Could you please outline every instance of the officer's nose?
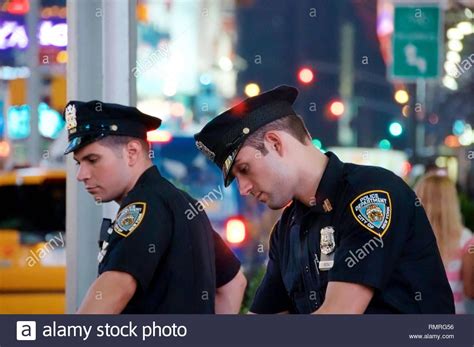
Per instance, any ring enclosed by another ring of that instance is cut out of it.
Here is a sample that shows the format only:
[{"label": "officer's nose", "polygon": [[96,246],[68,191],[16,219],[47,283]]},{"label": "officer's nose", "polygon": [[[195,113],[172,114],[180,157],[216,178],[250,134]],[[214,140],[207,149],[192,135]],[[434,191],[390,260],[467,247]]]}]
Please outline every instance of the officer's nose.
[{"label": "officer's nose", "polygon": [[246,196],[250,194],[252,187],[253,189],[252,185],[249,180],[248,180],[241,178],[237,178],[238,183],[239,191],[241,195]]},{"label": "officer's nose", "polygon": [[76,178],[79,182],[83,182],[88,179],[90,178],[90,173],[86,166],[82,164],[80,164],[77,173]]}]

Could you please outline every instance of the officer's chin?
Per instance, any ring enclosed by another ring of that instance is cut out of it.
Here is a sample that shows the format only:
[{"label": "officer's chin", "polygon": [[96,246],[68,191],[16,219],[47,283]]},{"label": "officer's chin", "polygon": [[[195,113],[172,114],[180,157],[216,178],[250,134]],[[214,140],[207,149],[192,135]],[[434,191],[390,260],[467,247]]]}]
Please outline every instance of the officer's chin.
[{"label": "officer's chin", "polygon": [[92,195],[91,193],[92,197],[97,204],[101,204],[99,203],[105,202],[103,198],[101,196],[93,194]]},{"label": "officer's chin", "polygon": [[287,201],[282,203],[275,203],[270,200],[266,202],[267,207],[268,207],[272,210],[278,210],[282,209],[286,207],[290,204],[291,204],[293,200],[291,199]]},{"label": "officer's chin", "polygon": [[110,199],[104,197],[100,194],[96,193],[88,193],[91,195],[97,205],[98,204],[105,203],[111,201]]},{"label": "officer's chin", "polygon": [[114,199],[108,198],[103,197],[99,195],[95,195],[97,196],[93,196],[94,199],[97,204],[106,203],[113,201],[114,201]]},{"label": "officer's chin", "polygon": [[276,210],[274,211],[279,210],[283,207],[280,207],[272,205],[267,204],[267,207],[271,209],[272,210]]},{"label": "officer's chin", "polygon": [[266,203],[267,207],[271,209],[272,210],[279,210],[283,208],[289,204],[287,203],[274,203],[271,201],[267,201]]}]

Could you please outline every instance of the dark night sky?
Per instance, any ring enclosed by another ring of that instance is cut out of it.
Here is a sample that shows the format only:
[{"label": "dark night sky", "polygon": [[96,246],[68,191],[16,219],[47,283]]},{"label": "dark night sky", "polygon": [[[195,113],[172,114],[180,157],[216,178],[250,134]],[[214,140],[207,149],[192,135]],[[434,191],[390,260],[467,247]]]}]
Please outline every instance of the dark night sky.
[{"label": "dark night sky", "polygon": [[[343,20],[349,20],[354,23],[356,35],[355,40],[354,65],[356,80],[354,91],[355,96],[365,98],[365,102],[370,105],[372,100],[386,105],[387,110],[376,110],[371,107],[360,107],[357,121],[359,129],[359,146],[371,147],[381,139],[388,136],[386,129],[389,121],[396,118],[400,119],[399,109],[393,102],[391,85],[386,79],[386,69],[380,52],[376,35],[376,2],[342,0],[327,2],[316,2],[309,0],[301,0],[291,3],[286,0],[260,0],[241,4],[237,12],[237,26],[238,34],[237,53],[247,61],[249,68],[239,73],[238,90],[242,91],[246,83],[253,81],[259,83],[263,90],[270,89],[279,84],[291,84],[299,87],[300,95],[295,104],[296,111],[303,116],[313,136],[322,139],[324,146],[335,145],[337,140],[337,124],[325,118],[324,107],[330,100],[338,96],[340,48],[340,28]],[[306,64],[316,69],[316,83],[305,86],[297,81],[297,70]],[[309,112],[309,107],[314,101],[319,109],[315,112]],[[262,64],[254,63],[256,54],[262,56]],[[363,56],[368,56],[369,65],[362,64]],[[316,8],[316,17],[310,17],[311,8]]]}]

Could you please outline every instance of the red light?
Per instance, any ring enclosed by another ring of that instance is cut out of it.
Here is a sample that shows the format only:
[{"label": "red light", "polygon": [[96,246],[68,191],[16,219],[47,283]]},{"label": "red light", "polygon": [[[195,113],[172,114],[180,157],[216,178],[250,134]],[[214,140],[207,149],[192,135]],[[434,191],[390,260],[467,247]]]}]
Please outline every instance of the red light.
[{"label": "red light", "polygon": [[458,137],[454,135],[450,135],[446,137],[444,143],[445,141],[445,145],[449,147],[454,148],[460,147],[460,145]]},{"label": "red light", "polygon": [[241,218],[230,218],[226,223],[225,233],[227,241],[232,244],[238,244],[242,243],[245,239],[246,235],[246,226],[244,222]]},{"label": "red light", "polygon": [[308,68],[301,68],[298,73],[298,77],[301,83],[307,84],[311,83],[314,79],[314,74],[312,70]]},{"label": "red light", "polygon": [[338,117],[342,116],[344,114],[345,108],[344,103],[340,101],[334,101],[330,103],[329,109],[330,113],[335,116]]},{"label": "red light", "polygon": [[7,12],[12,14],[16,14],[23,15],[29,12],[29,0],[10,0],[7,5]]},{"label": "red light", "polygon": [[149,131],[147,134],[147,140],[148,142],[161,143],[167,143],[171,141],[172,139],[172,135],[169,131],[161,130],[152,130],[154,131]]}]

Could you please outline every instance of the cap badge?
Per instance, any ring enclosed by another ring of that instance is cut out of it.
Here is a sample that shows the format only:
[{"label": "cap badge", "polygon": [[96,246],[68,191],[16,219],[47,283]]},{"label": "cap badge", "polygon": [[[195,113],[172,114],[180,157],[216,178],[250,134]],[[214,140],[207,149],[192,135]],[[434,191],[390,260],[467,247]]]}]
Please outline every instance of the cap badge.
[{"label": "cap badge", "polygon": [[71,104],[66,107],[65,112],[65,118],[67,126],[67,129],[70,135],[76,132],[77,123],[76,116],[76,110],[75,105]]},{"label": "cap badge", "polygon": [[200,141],[196,141],[196,146],[209,160],[214,161],[215,155],[215,153],[213,152],[206,146]]}]

